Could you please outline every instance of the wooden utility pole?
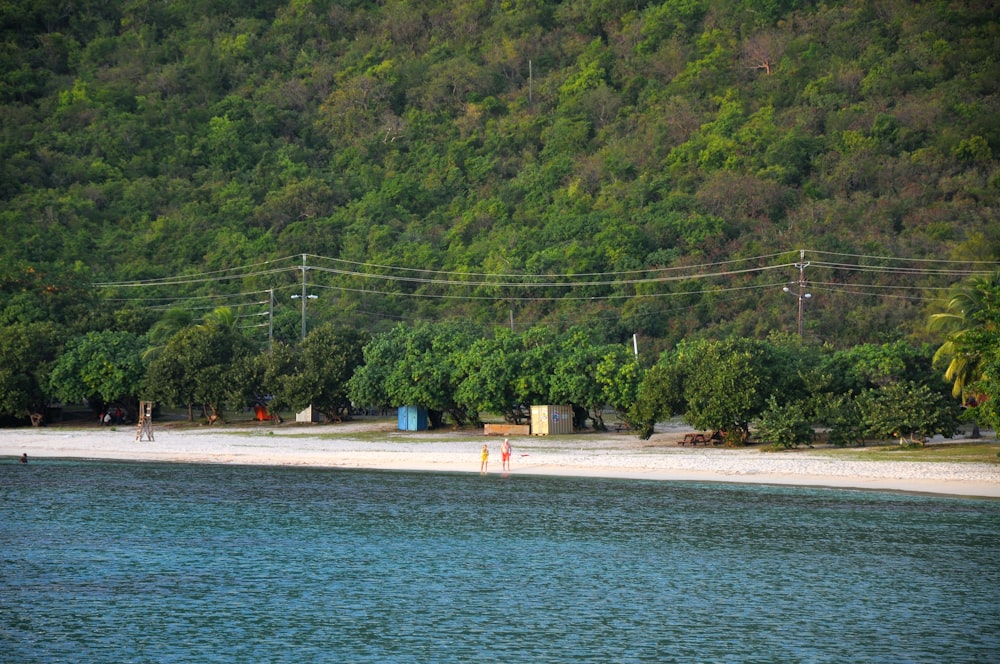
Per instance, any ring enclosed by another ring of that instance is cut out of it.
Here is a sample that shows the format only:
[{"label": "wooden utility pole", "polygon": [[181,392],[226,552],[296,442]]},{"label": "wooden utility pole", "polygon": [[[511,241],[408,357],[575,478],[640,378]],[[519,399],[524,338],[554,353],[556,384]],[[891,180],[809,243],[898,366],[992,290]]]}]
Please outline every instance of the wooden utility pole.
[{"label": "wooden utility pole", "polygon": [[[805,300],[811,298],[811,293],[804,292],[805,287],[804,270],[811,263],[804,261],[804,256],[805,250],[800,250],[800,261],[793,265],[799,269],[798,292],[797,296],[798,300],[798,334],[800,338],[803,336],[803,305]],[[783,291],[790,294],[794,294],[788,287],[784,287]]]}]

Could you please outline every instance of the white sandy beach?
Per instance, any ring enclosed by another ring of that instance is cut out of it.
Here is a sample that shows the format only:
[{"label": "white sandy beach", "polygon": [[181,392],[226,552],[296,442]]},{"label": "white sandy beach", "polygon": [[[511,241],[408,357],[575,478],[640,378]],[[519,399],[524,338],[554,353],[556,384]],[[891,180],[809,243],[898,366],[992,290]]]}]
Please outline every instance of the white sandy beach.
[{"label": "white sandy beach", "polygon": [[[354,421],[342,424],[221,427],[153,426],[153,440],[137,441],[134,425],[112,428],[52,427],[0,430],[0,456],[12,463],[25,452],[31,463],[44,463],[45,459],[79,458],[145,461],[278,465],[446,472],[479,472],[479,452],[484,441],[490,446],[489,474],[501,475],[499,445],[502,438],[482,436],[470,431],[398,432],[393,421]],[[646,442],[626,433],[583,434],[549,437],[511,436],[513,450],[510,476],[535,474],[657,480],[757,483],[902,491],[1000,499],[1000,465],[972,463],[841,460],[803,450],[768,453],[755,448],[679,447],[680,431],[659,432]]]}]

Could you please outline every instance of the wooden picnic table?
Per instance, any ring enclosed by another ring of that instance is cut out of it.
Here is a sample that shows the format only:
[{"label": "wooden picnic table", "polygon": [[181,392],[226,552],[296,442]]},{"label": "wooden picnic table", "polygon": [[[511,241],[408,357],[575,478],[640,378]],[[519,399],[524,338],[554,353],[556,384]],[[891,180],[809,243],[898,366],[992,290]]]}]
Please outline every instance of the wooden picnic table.
[{"label": "wooden picnic table", "polygon": [[703,433],[687,433],[679,443],[681,446],[689,444],[693,446],[700,444],[708,445],[708,438]]},{"label": "wooden picnic table", "polygon": [[724,441],[723,436],[721,431],[716,431],[709,435],[702,433],[687,433],[678,444],[683,446],[689,444],[693,446],[700,444],[708,445],[710,443],[714,445],[719,445]]}]

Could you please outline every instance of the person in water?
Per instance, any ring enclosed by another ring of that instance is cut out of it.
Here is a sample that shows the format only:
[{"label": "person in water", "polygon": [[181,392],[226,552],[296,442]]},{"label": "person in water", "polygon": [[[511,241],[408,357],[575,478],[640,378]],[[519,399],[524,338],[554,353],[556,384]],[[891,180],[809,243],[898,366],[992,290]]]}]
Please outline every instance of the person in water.
[{"label": "person in water", "polygon": [[27,454],[23,453],[20,459],[20,463],[23,464],[27,464],[28,462]]},{"label": "person in water", "polygon": [[481,452],[481,465],[480,470],[481,474],[485,474],[487,472],[489,453],[488,446],[484,442]]}]

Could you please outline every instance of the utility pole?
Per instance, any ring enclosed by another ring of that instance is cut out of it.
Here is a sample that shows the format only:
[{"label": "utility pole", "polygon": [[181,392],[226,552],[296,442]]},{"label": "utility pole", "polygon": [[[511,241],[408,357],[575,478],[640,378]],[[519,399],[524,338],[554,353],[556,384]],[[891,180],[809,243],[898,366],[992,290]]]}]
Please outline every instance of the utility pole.
[{"label": "utility pole", "polygon": [[306,310],[307,294],[306,290],[307,286],[307,277],[306,254],[302,253],[302,266],[301,268],[302,274],[301,310],[301,335],[303,341],[306,337]]},{"label": "utility pole", "polygon": [[532,61],[530,58],[529,61],[529,105],[533,103],[533,78]]},{"label": "utility pole", "polygon": [[[804,300],[811,298],[811,293],[804,293],[805,285],[804,270],[811,263],[804,261],[804,256],[805,250],[800,250],[800,261],[793,265],[799,269],[798,294],[798,334],[800,338],[803,336],[803,306]],[[783,292],[792,293],[788,287],[784,287]]]},{"label": "utility pole", "polygon": [[274,299],[274,288],[269,289],[269,307],[268,330],[268,349],[269,353],[273,351],[273,321]]},{"label": "utility pole", "polygon": [[301,286],[302,290],[301,295],[292,295],[291,299],[301,299],[301,337],[304,342],[306,336],[306,303],[307,299],[317,299],[316,295],[307,294],[307,285],[306,274],[308,268],[306,262],[306,254],[302,254],[302,263],[301,267],[302,275]]}]

